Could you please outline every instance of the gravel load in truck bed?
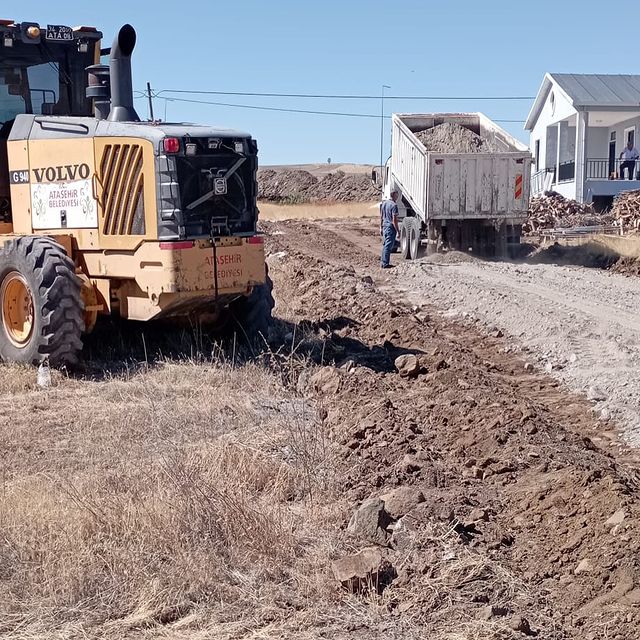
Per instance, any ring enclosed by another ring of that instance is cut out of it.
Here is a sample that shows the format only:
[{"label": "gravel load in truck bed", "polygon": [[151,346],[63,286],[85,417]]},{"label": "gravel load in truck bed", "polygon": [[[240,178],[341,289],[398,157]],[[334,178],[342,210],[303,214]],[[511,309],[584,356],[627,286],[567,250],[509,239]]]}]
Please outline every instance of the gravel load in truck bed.
[{"label": "gravel load in truck bed", "polygon": [[443,123],[427,129],[413,133],[426,148],[429,151],[440,153],[489,153],[497,151],[491,143],[470,130],[455,123]]}]

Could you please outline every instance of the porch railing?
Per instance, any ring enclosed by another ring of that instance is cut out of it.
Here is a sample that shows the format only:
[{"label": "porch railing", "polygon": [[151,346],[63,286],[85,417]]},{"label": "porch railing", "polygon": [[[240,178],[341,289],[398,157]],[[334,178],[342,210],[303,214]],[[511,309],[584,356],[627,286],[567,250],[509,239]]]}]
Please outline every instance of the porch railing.
[{"label": "porch railing", "polygon": [[549,168],[538,171],[531,176],[531,195],[534,196],[539,195],[551,189],[552,184],[555,180],[555,168]]},{"label": "porch railing", "polygon": [[[587,159],[586,166],[586,179],[616,179],[621,177],[621,165],[626,161],[621,159],[597,158],[593,159]],[[634,168],[634,179],[640,179],[640,160],[636,160]],[[628,178],[628,168],[624,169],[624,178]]]},{"label": "porch railing", "polygon": [[558,166],[558,182],[571,181],[575,179],[575,161],[567,161],[565,162],[561,162]]}]

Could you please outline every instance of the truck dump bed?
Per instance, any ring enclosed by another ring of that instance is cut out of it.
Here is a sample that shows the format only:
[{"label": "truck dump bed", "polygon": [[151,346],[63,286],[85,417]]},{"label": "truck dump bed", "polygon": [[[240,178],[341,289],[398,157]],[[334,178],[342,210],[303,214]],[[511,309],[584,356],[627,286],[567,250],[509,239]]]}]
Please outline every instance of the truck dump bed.
[{"label": "truck dump bed", "polygon": [[[423,220],[453,220],[480,219],[501,221],[519,225],[526,217],[529,202],[531,155],[527,148],[481,113],[434,114],[394,114],[392,120],[392,140],[391,177],[415,213]],[[416,134],[446,123],[458,125],[482,138],[482,146],[472,152],[456,153],[448,150],[455,149],[455,139],[449,145],[444,141],[442,152],[428,150]]]}]

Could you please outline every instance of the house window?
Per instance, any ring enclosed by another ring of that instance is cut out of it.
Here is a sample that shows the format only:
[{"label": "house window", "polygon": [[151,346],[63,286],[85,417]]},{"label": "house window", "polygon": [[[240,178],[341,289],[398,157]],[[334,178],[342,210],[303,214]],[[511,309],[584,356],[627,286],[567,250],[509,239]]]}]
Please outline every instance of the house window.
[{"label": "house window", "polygon": [[540,146],[540,140],[536,140],[535,142],[534,149],[534,161],[535,171],[539,171]]},{"label": "house window", "polygon": [[616,140],[616,131],[612,131],[610,134],[610,140],[611,142],[615,142]]},{"label": "house window", "polygon": [[552,91],[550,95],[550,104],[551,114],[553,115],[555,112],[555,95],[553,91]]}]

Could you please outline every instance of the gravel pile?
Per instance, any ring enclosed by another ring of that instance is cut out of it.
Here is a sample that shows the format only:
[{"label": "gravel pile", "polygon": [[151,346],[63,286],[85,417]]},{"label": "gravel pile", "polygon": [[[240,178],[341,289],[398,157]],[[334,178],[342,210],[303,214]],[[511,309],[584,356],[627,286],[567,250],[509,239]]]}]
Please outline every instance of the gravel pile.
[{"label": "gravel pile", "polygon": [[440,153],[487,153],[498,151],[490,142],[484,139],[469,129],[453,123],[443,123],[434,127],[420,131],[414,133],[428,151]]}]

